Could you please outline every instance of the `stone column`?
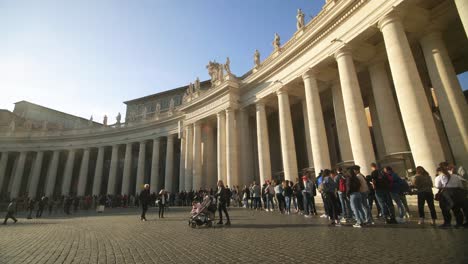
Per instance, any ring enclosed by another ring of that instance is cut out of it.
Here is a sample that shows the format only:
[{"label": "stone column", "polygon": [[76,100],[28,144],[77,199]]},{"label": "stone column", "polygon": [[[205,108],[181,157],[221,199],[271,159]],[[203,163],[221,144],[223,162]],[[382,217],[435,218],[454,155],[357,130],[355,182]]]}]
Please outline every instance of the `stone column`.
[{"label": "stone column", "polygon": [[76,151],[75,149],[71,149],[68,154],[63,177],[62,188],[61,192],[63,196],[68,196],[70,192],[70,187],[72,179],[73,174],[73,170],[75,158]]},{"label": "stone column", "polygon": [[88,174],[89,166],[90,150],[89,148],[85,148],[83,152],[83,155],[81,164],[80,168],[78,186],[77,191],[77,195],[79,196],[83,196],[86,194],[86,190]]},{"label": "stone column", "polygon": [[179,192],[183,191],[185,188],[185,161],[186,141],[186,137],[185,132],[184,130],[180,139],[180,154],[179,181],[179,186],[178,188]]},{"label": "stone column", "polygon": [[92,195],[100,196],[102,178],[103,170],[104,157],[105,147],[101,145],[98,149],[97,159],[96,162],[96,166],[94,174],[93,186]]},{"label": "stone column", "polygon": [[153,140],[152,163],[151,171],[150,190],[151,193],[155,192],[155,193],[159,192],[160,185],[159,174],[159,156],[160,144],[160,140],[161,139],[157,138]]},{"label": "stone column", "polygon": [[351,145],[351,149],[353,154],[355,164],[361,166],[361,172],[365,175],[370,174],[370,164],[375,161],[375,156],[367,120],[360,89],[351,52],[346,48],[342,48],[334,55],[337,61],[339,72],[340,81],[342,89],[343,99],[347,125],[348,125]]},{"label": "stone column", "polygon": [[170,192],[175,192],[175,187],[173,183],[174,178],[173,171],[174,161],[173,163],[174,149],[174,135],[168,135],[167,138],[167,144],[165,170],[165,189]]},{"label": "stone column", "polygon": [[[457,165],[461,165],[466,169],[468,166],[468,107],[463,92],[447,50],[445,44],[442,39],[442,34],[439,32],[432,32],[421,39],[421,44],[431,81],[435,91],[440,111],[451,148]],[[468,5],[465,0],[465,15],[468,15]],[[468,20],[468,17],[464,19]]]},{"label": "stone column", "polygon": [[226,111],[226,170],[226,182],[225,184],[231,187],[238,184],[239,180],[238,173],[238,160],[237,137],[237,129],[235,124],[236,116],[235,110],[228,108]]},{"label": "stone column", "polygon": [[7,165],[8,157],[9,152],[3,152],[1,153],[0,166],[0,191],[2,190],[5,179]]},{"label": "stone column", "polygon": [[216,169],[216,160],[214,148],[214,135],[213,126],[211,123],[207,123],[203,131],[205,133],[206,137],[203,150],[205,158],[205,171],[204,178],[202,182],[202,188],[206,188],[215,187],[217,182]]},{"label": "stone column", "polygon": [[[132,159],[132,144],[131,142],[126,144],[126,148],[124,161],[123,176],[121,194],[129,194],[130,190],[130,179],[131,175]],[[141,186],[137,185],[135,193],[137,194],[141,190]]]},{"label": "stone column", "polygon": [[380,20],[378,24],[383,36],[396,91],[402,117],[413,158],[416,166],[423,166],[427,171],[432,172],[436,171],[437,164],[445,159],[440,141],[424,89],[402,23],[396,14],[392,13]]},{"label": "stone column", "polygon": [[281,148],[283,165],[284,175],[285,180],[294,181],[298,177],[298,173],[296,152],[294,138],[294,134],[291,117],[289,98],[288,93],[283,89],[276,91],[277,92],[279,111],[279,122],[280,130]]},{"label": "stone column", "polygon": [[145,168],[146,148],[146,143],[145,141],[141,141],[139,145],[138,167],[137,169],[136,192],[134,193],[138,193],[142,190],[145,183],[144,181],[145,177]]},{"label": "stone column", "polygon": [[202,167],[201,146],[201,125],[199,121],[198,121],[192,126],[194,126],[193,137],[193,189],[197,191],[198,190],[200,189],[201,185],[201,176],[202,178],[201,171]]},{"label": "stone column", "polygon": [[193,188],[193,140],[192,125],[189,125],[185,128],[186,132],[186,136],[185,167],[185,180],[184,189],[187,191],[191,191]]},{"label": "stone column", "polygon": [[248,112],[246,108],[239,109],[239,126],[240,134],[239,138],[240,152],[240,169],[241,167],[240,176],[240,180],[239,184],[243,186],[244,185],[248,185],[252,182],[254,178],[253,165],[253,152],[249,129],[249,116]]},{"label": "stone column", "polygon": [[341,156],[342,162],[350,163],[353,162],[353,157],[348,129],[348,125],[347,125],[342,93],[340,83],[336,81],[332,86],[333,103],[337,133],[338,137],[339,148]]},{"label": "stone column", "polygon": [[465,31],[465,33],[468,37],[468,2],[465,0],[455,0],[455,2],[459,15]]},{"label": "stone column", "polygon": [[218,180],[223,180],[223,182],[226,182],[226,131],[225,112],[221,112],[217,113],[217,162],[218,176]]},{"label": "stone column", "polygon": [[110,168],[108,181],[107,190],[107,194],[111,194],[112,195],[116,194],[116,190],[115,189],[118,165],[118,151],[119,147],[118,145],[114,145],[113,147],[112,145],[112,150]]},{"label": "stone column", "polygon": [[374,136],[376,152],[377,159],[380,160],[384,159],[387,156],[385,148],[384,140],[382,136],[379,117],[377,113],[375,100],[373,96],[368,95],[369,108],[369,112],[371,117],[372,125],[372,131]]},{"label": "stone column", "polygon": [[57,173],[59,158],[60,151],[58,150],[54,150],[56,151],[53,151],[52,157],[49,164],[46,183],[45,194],[48,197],[52,197],[54,193],[55,184]]},{"label": "stone column", "polygon": [[306,100],[302,100],[301,105],[302,103],[302,107],[304,124],[306,146],[308,161],[308,165],[309,167],[313,167],[314,165],[313,155],[310,137],[310,133],[308,117],[307,110],[307,104]]},{"label": "stone column", "polygon": [[19,156],[18,159],[18,163],[15,170],[14,170],[12,186],[10,194],[10,198],[17,198],[19,194],[21,186],[21,182],[23,177],[24,172],[24,168],[27,154],[27,151],[22,151]]},{"label": "stone column", "polygon": [[267,179],[271,179],[271,166],[270,153],[269,138],[267,121],[267,117],[265,108],[265,104],[262,102],[257,102],[256,107],[256,115],[257,137],[258,152],[259,168],[259,176],[260,181],[259,185],[261,186]]},{"label": "stone column", "polygon": [[371,65],[369,69],[370,76],[373,95],[375,102],[375,106],[378,117],[379,127],[384,129],[379,130],[381,131],[386,153],[388,155],[395,153],[407,151],[405,136],[398,113],[398,110],[394,101],[390,82],[386,71],[384,62],[378,62]]},{"label": "stone column", "polygon": [[38,151],[36,155],[34,163],[31,172],[31,181],[29,187],[28,193],[30,198],[36,198],[39,181],[42,167],[43,157],[43,151]]},{"label": "stone column", "polygon": [[315,172],[325,169],[330,169],[331,167],[330,157],[327,137],[325,129],[324,121],[318,86],[317,81],[313,73],[307,71],[302,77],[304,82],[307,107],[308,126],[310,137]]}]

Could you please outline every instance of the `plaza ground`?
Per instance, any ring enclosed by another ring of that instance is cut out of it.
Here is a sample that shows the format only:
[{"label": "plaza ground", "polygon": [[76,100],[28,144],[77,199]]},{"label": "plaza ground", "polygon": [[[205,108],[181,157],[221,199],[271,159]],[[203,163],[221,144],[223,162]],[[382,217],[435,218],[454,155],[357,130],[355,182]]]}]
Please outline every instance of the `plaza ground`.
[{"label": "plaza ground", "polygon": [[445,230],[434,228],[428,225],[418,226],[415,219],[407,224],[391,226],[378,223],[374,226],[360,229],[345,225],[338,227],[329,227],[326,220],[317,216],[309,219],[296,215],[281,215],[276,212],[261,212],[238,208],[230,209],[233,225],[229,227],[201,228],[193,229],[189,227],[187,219],[189,208],[171,208],[164,219],[158,219],[156,209],[151,208],[146,222],[139,221],[139,211],[135,208],[127,209],[111,209],[102,214],[98,214],[93,211],[78,213],[71,217],[60,215],[40,219],[26,220],[24,214],[19,214],[19,223],[0,227],[0,263],[175,263],[267,263],[272,261],[287,263],[468,263],[468,256],[465,252],[468,244],[468,229],[451,229]]}]

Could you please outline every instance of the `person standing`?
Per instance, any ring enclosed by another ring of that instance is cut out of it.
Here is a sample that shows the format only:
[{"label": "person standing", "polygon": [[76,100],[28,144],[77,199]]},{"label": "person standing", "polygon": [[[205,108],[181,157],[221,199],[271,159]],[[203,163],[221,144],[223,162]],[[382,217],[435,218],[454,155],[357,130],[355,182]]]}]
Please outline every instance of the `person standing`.
[{"label": "person standing", "polygon": [[158,205],[159,209],[159,218],[164,218],[164,213],[167,200],[167,193],[164,188],[160,190],[159,195]]},{"label": "person standing", "polygon": [[305,174],[302,178],[304,187],[302,191],[303,202],[304,210],[304,217],[311,217],[311,215],[310,215],[312,207],[311,206],[311,196],[313,185],[306,175]]},{"label": "person standing", "polygon": [[283,186],[283,194],[285,202],[285,210],[288,215],[291,213],[290,207],[291,205],[291,200],[293,193],[292,187],[291,186],[289,180],[287,180],[282,182]]},{"label": "person standing", "polygon": [[27,219],[32,219],[32,213],[34,209],[35,204],[35,200],[31,198],[29,201],[28,205],[28,209],[29,213]]},{"label": "person standing", "polygon": [[47,197],[43,196],[40,200],[39,198],[38,205],[38,209],[36,213],[36,218],[41,218],[45,205],[46,207],[47,201]]},{"label": "person standing", "polygon": [[391,167],[388,166],[384,168],[384,174],[387,175],[387,178],[391,179],[390,190],[391,199],[396,203],[399,213],[399,217],[396,218],[397,222],[399,223],[403,223],[405,222],[404,217],[406,212],[402,201],[400,197],[400,191],[402,184],[402,179],[395,173]]},{"label": "person standing", "polygon": [[9,205],[8,204],[7,213],[5,217],[5,221],[4,219],[3,225],[5,225],[7,224],[7,220],[10,218],[16,223],[18,221],[15,217],[14,215],[16,211],[16,203],[15,199],[12,199]]},{"label": "person standing", "polygon": [[397,224],[395,217],[395,211],[390,194],[390,179],[383,173],[381,169],[378,169],[376,163],[372,163],[371,166],[372,173],[371,171],[372,184],[375,191],[375,195],[376,199],[380,206],[382,215],[385,220],[387,224]]},{"label": "person standing", "polygon": [[256,210],[260,210],[262,209],[261,200],[261,188],[254,180],[252,188],[252,194],[253,208]]},{"label": "person standing", "polygon": [[224,212],[226,217],[227,221],[225,225],[230,226],[231,224],[228,212],[227,211],[227,203],[230,198],[230,194],[229,190],[225,187],[223,181],[219,180],[217,184],[218,188],[218,190],[216,196],[218,200],[218,209],[219,215],[220,221],[219,219],[218,225],[222,225],[223,223],[222,212]]},{"label": "person standing", "polygon": [[348,170],[349,176],[346,177],[346,185],[347,195],[350,199],[351,208],[354,214],[356,220],[356,224],[353,225],[353,227],[359,228],[363,226],[365,219],[365,213],[363,208],[362,197],[360,190],[360,181],[357,177],[355,172],[352,167]]},{"label": "person standing", "polygon": [[367,182],[364,175],[360,172],[360,166],[355,165],[353,168],[354,172],[359,180],[360,184],[360,188],[359,192],[361,193],[362,199],[362,203],[365,215],[364,222],[365,220],[365,224],[374,224],[372,216],[372,212],[371,212],[368,200],[369,192],[369,188],[367,184]]},{"label": "person standing", "polygon": [[439,166],[440,173],[435,179],[435,186],[439,191],[439,197],[440,195],[439,203],[444,219],[444,223],[438,227],[442,228],[446,228],[451,227],[451,222],[452,216],[450,212],[451,210],[455,217],[456,223],[455,228],[462,227],[463,223],[463,214],[461,210],[463,202],[463,199],[467,199],[465,197],[461,197],[462,191],[463,185],[460,178],[457,174],[451,174],[448,170],[448,162],[442,162]]},{"label": "person standing", "polygon": [[341,207],[341,223],[345,223],[351,219],[352,219],[352,215],[349,198],[347,197],[346,192],[346,179],[343,173],[342,167],[338,167],[337,170],[336,182],[338,183],[338,195]]},{"label": "person standing", "polygon": [[139,199],[142,206],[142,211],[140,219],[142,221],[147,221],[146,217],[146,213],[148,209],[148,206],[150,202],[150,197],[149,184],[145,184],[144,187],[144,189],[140,192]]},{"label": "person standing", "polygon": [[424,204],[427,202],[430,212],[432,220],[432,225],[435,225],[437,217],[434,204],[434,196],[432,191],[433,183],[430,174],[421,166],[416,167],[416,175],[412,179],[412,185],[416,188],[417,192],[417,198],[419,218],[418,224],[424,224],[425,217],[424,208]]},{"label": "person standing", "polygon": [[340,226],[338,215],[339,215],[338,200],[336,194],[337,185],[333,177],[336,177],[336,173],[329,170],[325,168],[322,175],[323,179],[322,184],[322,193],[324,200],[324,205],[331,221],[331,226]]}]

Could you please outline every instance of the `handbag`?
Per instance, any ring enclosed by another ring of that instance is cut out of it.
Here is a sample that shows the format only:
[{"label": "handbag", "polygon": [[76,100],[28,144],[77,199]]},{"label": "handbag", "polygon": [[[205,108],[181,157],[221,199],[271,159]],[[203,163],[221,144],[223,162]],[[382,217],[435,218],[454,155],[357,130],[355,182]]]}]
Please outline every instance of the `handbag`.
[{"label": "handbag", "polygon": [[449,182],[451,178],[450,176],[447,182],[443,188],[438,191],[439,192],[435,194],[434,200],[441,202],[440,201],[442,197],[442,194]]}]

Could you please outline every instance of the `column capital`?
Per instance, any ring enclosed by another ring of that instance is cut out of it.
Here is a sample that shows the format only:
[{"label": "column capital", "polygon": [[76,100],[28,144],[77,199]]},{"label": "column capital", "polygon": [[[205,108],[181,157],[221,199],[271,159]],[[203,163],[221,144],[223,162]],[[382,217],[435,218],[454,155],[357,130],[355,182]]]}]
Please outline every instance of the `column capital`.
[{"label": "column capital", "polygon": [[282,87],[276,91],[277,96],[284,95],[282,94],[288,95],[288,91],[287,93],[286,89],[284,89],[284,86]]},{"label": "column capital", "polygon": [[302,78],[304,81],[308,79],[312,78],[316,79],[317,71],[318,70],[312,69],[308,69],[307,71],[302,74]]},{"label": "column capital", "polygon": [[[153,141],[154,142],[160,142],[160,137],[156,137],[158,138],[154,138]],[[187,129],[190,127],[188,126],[185,128]]]},{"label": "column capital", "polygon": [[166,136],[168,141],[170,140],[174,140],[174,134],[169,134]]},{"label": "column capital", "polygon": [[255,105],[256,105],[256,109],[259,110],[263,110],[264,112],[266,104],[265,103],[263,100],[259,100],[261,101],[257,101]]},{"label": "column capital", "polygon": [[377,26],[378,27],[381,32],[385,26],[391,23],[401,23],[401,16],[399,12],[394,10],[389,13],[385,15],[378,21]]},{"label": "column capital", "polygon": [[141,145],[145,145],[147,140],[145,139],[143,140],[142,140],[138,143]]},{"label": "column capital", "polygon": [[224,116],[225,114],[225,110],[222,110],[216,114],[218,118]]},{"label": "column capital", "polygon": [[225,109],[226,114],[230,114],[236,110],[230,107],[229,107]]},{"label": "column capital", "polygon": [[336,60],[344,56],[352,56],[352,53],[350,47],[348,45],[344,45],[344,46],[340,48],[335,52],[334,56]]}]

